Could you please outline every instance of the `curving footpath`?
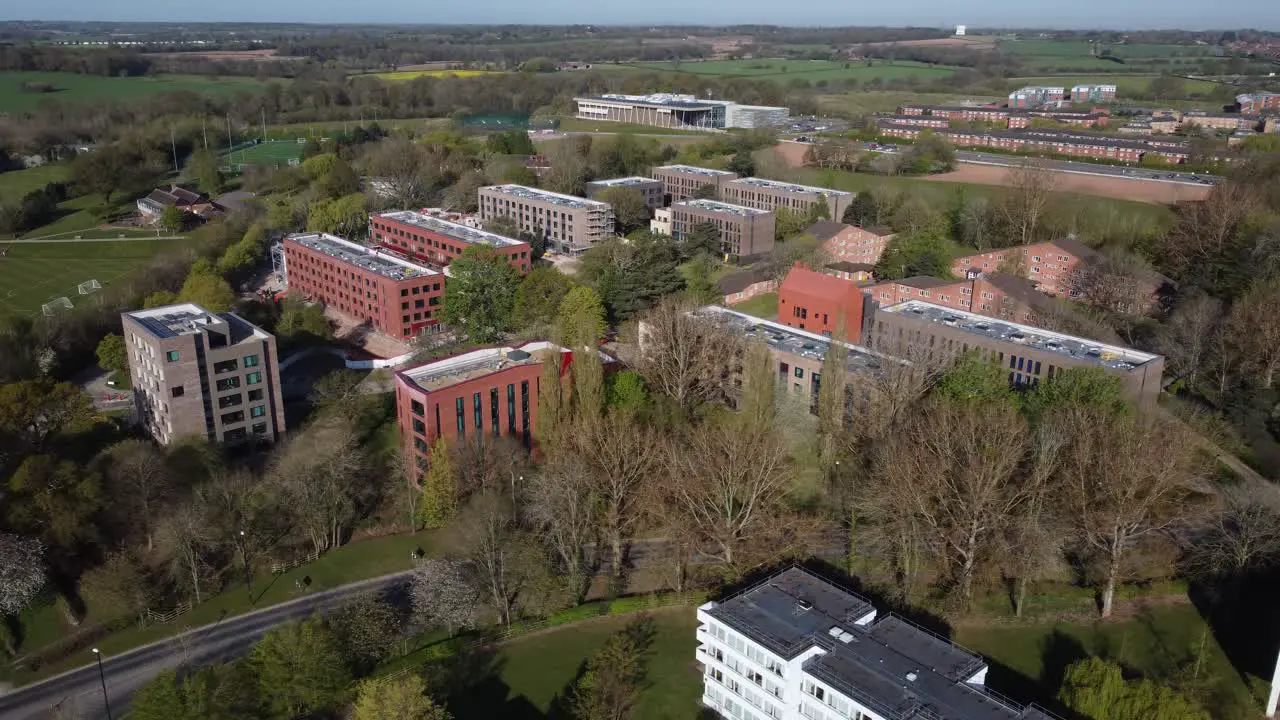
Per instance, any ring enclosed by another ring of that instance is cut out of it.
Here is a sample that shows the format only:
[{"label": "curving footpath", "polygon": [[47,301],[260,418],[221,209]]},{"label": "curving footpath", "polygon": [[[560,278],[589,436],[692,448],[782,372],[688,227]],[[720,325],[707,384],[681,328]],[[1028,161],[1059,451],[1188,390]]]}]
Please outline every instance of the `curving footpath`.
[{"label": "curving footpath", "polygon": [[[123,717],[131,695],[162,671],[183,665],[198,666],[241,656],[268,631],[279,625],[317,613],[326,614],[341,608],[360,596],[385,590],[404,583],[414,571],[403,571],[346,585],[220,621],[104,659],[103,670],[113,719]],[[70,718],[106,718],[97,664],[92,663],[37,683],[19,688],[0,696],[0,718],[7,720],[34,720],[51,716]]]}]

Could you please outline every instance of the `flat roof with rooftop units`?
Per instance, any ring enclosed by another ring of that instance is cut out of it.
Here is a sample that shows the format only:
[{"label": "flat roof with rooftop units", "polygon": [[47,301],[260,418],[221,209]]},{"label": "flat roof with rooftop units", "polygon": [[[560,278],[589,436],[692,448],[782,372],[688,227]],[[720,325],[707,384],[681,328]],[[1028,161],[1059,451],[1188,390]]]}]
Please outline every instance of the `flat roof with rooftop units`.
[{"label": "flat roof with rooftop units", "polygon": [[852,197],[853,193],[834,189],[796,184],[754,177],[735,179],[732,184],[763,188],[795,193],[815,193],[836,196],[847,196]]},{"label": "flat roof with rooftop units", "polygon": [[1006,322],[985,316],[952,309],[916,300],[911,300],[880,309],[884,313],[907,315],[930,322],[955,328],[976,335],[1035,348],[1089,362],[1114,370],[1129,370],[1161,358],[1161,356],[1119,346],[1110,345],[1092,340],[1063,334],[1026,325]]},{"label": "flat roof with rooftop units", "polygon": [[210,329],[229,333],[229,344],[235,344],[251,337],[261,340],[271,337],[268,333],[245,321],[233,313],[213,313],[194,303],[182,303],[149,309],[127,312],[127,316],[135,320],[153,336],[161,338],[171,338],[183,335],[198,334]]},{"label": "flat roof with rooftop units", "polygon": [[664,170],[711,177],[736,176],[736,173],[728,171],[678,164],[655,167],[654,170]]},{"label": "flat roof with rooftop units", "polygon": [[510,247],[522,244],[522,241],[438,218],[418,211],[404,210],[377,214],[377,217],[400,222],[436,232],[463,243],[501,247]]},{"label": "flat roof with rooftop units", "polygon": [[683,206],[714,212],[718,212],[740,216],[768,215],[770,211],[758,209],[711,200],[701,199],[691,199],[677,203],[674,207]]},{"label": "flat roof with rooftop units", "polygon": [[592,209],[609,207],[607,203],[582,198],[519,185],[508,184],[504,185],[488,186],[482,189],[488,191],[495,192],[523,199],[549,203],[575,209]]},{"label": "flat roof with rooftop units", "polygon": [[617,178],[597,180],[592,181],[587,184],[604,187],[613,187],[622,186],[627,187],[639,185],[646,185],[657,182],[655,179],[646,177],[635,176],[631,177]]},{"label": "flat roof with rooftop units", "polygon": [[[750,340],[759,339],[775,351],[807,358],[821,364],[831,346],[832,339],[823,335],[789,327],[785,325],[716,305],[702,307],[696,311],[699,315],[717,318],[733,331]],[[902,360],[887,356],[862,346],[844,342],[839,343],[848,350],[847,369],[851,372],[865,372],[877,370],[886,363],[903,364]]]},{"label": "flat roof with rooftop units", "polygon": [[341,261],[395,280],[402,280],[414,277],[438,275],[438,272],[427,267],[398,258],[377,249],[354,243],[326,233],[302,233],[290,235],[287,239]]}]

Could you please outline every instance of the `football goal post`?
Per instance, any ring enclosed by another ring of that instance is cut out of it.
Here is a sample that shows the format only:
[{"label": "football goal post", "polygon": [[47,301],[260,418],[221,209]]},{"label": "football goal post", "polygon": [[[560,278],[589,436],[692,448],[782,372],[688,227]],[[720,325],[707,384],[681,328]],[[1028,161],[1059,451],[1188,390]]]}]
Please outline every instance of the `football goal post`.
[{"label": "football goal post", "polygon": [[51,316],[60,311],[69,310],[73,307],[72,303],[68,297],[60,297],[42,305],[42,311],[45,316]]},{"label": "football goal post", "polygon": [[78,284],[78,291],[80,295],[87,295],[102,289],[101,283],[95,279],[94,279]]}]

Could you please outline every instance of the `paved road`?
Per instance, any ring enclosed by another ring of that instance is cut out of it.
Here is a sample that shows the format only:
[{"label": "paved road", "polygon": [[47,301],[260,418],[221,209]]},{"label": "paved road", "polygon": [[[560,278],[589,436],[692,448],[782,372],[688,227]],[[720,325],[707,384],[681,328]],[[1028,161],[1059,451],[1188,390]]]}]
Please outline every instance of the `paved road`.
[{"label": "paved road", "polygon": [[[391,588],[404,582],[412,571],[405,571],[344,586],[206,626],[104,660],[103,668],[113,717],[122,717],[131,695],[162,670],[185,664],[197,666],[236,657],[244,653],[269,630],[281,624],[317,613],[328,613],[340,608],[359,596]],[[60,708],[61,718],[106,718],[97,665],[89,664],[72,671],[0,696],[0,718],[7,720],[30,720],[52,717],[55,705]],[[85,651],[87,662],[93,655]]]}]

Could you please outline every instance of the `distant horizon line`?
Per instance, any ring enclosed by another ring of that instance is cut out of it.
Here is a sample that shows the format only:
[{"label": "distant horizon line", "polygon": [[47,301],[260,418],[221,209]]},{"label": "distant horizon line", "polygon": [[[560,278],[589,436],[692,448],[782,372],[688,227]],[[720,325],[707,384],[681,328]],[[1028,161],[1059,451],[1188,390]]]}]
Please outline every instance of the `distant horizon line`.
[{"label": "distant horizon line", "polygon": [[852,25],[792,24],[772,22],[754,22],[730,24],[711,23],[633,22],[508,22],[504,23],[463,21],[459,22],[371,20],[347,21],[254,20],[160,20],[90,19],[0,18],[0,24],[23,23],[76,24],[82,25],[115,24],[170,26],[175,25],[245,25],[322,27],[331,26],[380,27],[384,26],[441,27],[474,27],[545,28],[549,27],[630,29],[661,28],[720,29],[745,28],[830,29],[912,29],[943,30],[964,24],[971,34],[986,31],[1011,32],[1015,31],[1038,32],[1114,33],[1133,32],[1189,32],[1200,33],[1257,32],[1280,34],[1280,29],[1274,30],[1261,27],[1216,27],[1196,28],[1184,26],[1140,26],[1120,27],[1049,25],[974,25],[962,22],[933,25],[913,24],[882,24]]}]

